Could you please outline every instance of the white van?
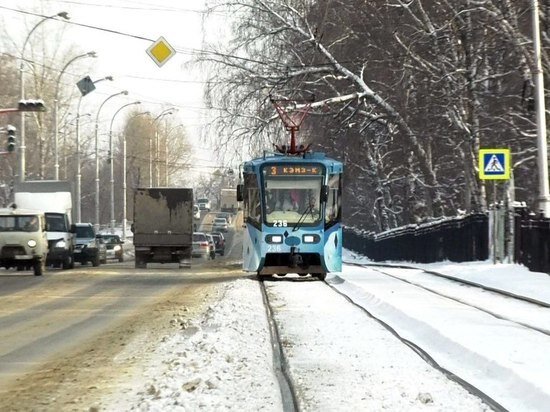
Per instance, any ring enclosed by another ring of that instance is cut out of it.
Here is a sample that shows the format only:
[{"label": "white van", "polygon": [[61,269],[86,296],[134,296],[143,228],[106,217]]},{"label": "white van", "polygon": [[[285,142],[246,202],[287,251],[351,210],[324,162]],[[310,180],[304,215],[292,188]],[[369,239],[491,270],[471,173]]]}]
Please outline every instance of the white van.
[{"label": "white van", "polygon": [[197,204],[200,210],[204,210],[209,211],[211,210],[211,204],[209,199],[207,198],[200,198],[197,200]]}]

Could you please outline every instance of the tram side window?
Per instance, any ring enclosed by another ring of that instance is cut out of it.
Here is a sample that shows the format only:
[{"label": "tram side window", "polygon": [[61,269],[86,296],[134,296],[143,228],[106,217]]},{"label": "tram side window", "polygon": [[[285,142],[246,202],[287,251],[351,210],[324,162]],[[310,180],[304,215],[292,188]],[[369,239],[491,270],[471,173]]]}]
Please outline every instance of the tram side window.
[{"label": "tram side window", "polygon": [[334,175],[330,175],[328,183],[329,189],[328,197],[326,207],[325,222],[328,227],[335,223],[341,220],[341,201],[340,197],[341,189],[341,174],[336,174]]},{"label": "tram side window", "polygon": [[244,177],[244,185],[245,189],[244,198],[244,208],[247,215],[247,220],[260,226],[261,216],[261,207],[260,192],[259,187],[257,181],[256,175],[252,174],[246,174]]}]

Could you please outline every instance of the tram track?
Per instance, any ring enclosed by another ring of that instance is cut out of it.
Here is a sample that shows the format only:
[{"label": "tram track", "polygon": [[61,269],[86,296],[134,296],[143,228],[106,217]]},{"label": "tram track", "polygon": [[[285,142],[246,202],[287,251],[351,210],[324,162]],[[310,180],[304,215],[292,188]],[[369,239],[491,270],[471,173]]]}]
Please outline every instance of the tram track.
[{"label": "tram track", "polygon": [[433,271],[411,266],[401,265],[377,264],[362,264],[347,262],[345,263],[356,267],[369,268],[381,274],[422,289],[441,297],[457,302],[490,315],[498,319],[510,322],[545,335],[550,337],[550,328],[537,326],[532,323],[525,322],[497,312],[481,305],[472,303],[463,298],[452,296],[448,293],[444,293],[432,287],[427,286],[417,281],[405,279],[401,276],[390,273],[386,270],[380,269],[380,267],[390,269],[403,269],[420,271],[425,274],[450,281],[456,284],[463,285],[476,288],[482,291],[488,292],[501,297],[514,299],[517,302],[521,302],[528,305],[532,305],[536,308],[550,308],[550,303],[531,298],[493,287],[470,281]]},{"label": "tram track", "polygon": [[[285,407],[285,411],[298,411],[303,404],[304,400],[300,398],[304,390],[301,386],[305,383],[298,376],[294,376],[295,371],[293,365],[302,361],[295,359],[295,354],[289,356],[285,353],[288,345],[281,340],[280,328],[284,326],[285,320],[281,314],[275,315],[279,308],[278,304],[274,305],[271,301],[273,293],[270,286],[269,293],[266,283],[293,285],[304,288],[308,283],[312,286],[319,285],[327,286],[331,293],[335,293],[343,298],[355,308],[360,310],[367,317],[375,321],[394,336],[397,340],[417,354],[422,360],[448,379],[479,399],[495,411],[504,411],[508,410],[497,401],[474,385],[442,366],[432,357],[428,351],[412,341],[403,337],[388,323],[372,314],[369,310],[357,303],[351,298],[336,288],[330,282],[311,281],[307,278],[284,278],[286,279],[259,280],[261,290],[268,320],[270,326],[272,343],[274,355],[274,369],[276,370],[281,388],[281,393]],[[308,296],[315,296],[306,292],[309,290],[305,288],[302,305],[306,307],[310,305]],[[297,378],[301,387],[296,389],[294,382]]]},{"label": "tram track", "polygon": [[467,381],[439,364],[429,353],[429,352],[410,340],[405,338],[394,329],[390,324],[379,317],[375,316],[373,313],[363,306],[357,303],[347,295],[335,287],[329,282],[325,282],[334,292],[342,296],[351,304],[366,314],[370,318],[376,321],[387,330],[402,343],[411,349],[424,361],[433,368],[441,373],[449,379],[456,383],[472,394],[476,396],[496,411],[507,411],[507,409],[490,396]]},{"label": "tram track", "polygon": [[264,281],[260,279],[259,283],[263,301],[266,312],[270,333],[273,356],[273,364],[275,373],[279,384],[281,395],[283,408],[285,412],[295,412],[299,411],[295,387],[289,374],[287,358],[285,356],[277,324],[273,316],[273,309],[269,301]]}]

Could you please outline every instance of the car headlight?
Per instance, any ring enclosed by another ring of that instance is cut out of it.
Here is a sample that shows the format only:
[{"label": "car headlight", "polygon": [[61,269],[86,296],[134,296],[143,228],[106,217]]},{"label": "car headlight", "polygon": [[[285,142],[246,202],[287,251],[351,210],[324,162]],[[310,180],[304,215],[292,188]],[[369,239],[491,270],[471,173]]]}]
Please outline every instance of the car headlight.
[{"label": "car headlight", "polygon": [[58,240],[60,241],[56,242],[54,247],[59,248],[66,248],[66,242],[63,240]]},{"label": "car headlight", "polygon": [[87,247],[92,248],[96,248],[96,242],[94,241],[89,242],[86,246]]},{"label": "car headlight", "polygon": [[114,251],[118,251],[121,250],[121,246],[119,245],[115,245],[113,249]]},{"label": "car headlight", "polygon": [[31,239],[32,240],[30,240],[27,242],[28,246],[32,248],[36,247],[37,243],[36,241]]}]

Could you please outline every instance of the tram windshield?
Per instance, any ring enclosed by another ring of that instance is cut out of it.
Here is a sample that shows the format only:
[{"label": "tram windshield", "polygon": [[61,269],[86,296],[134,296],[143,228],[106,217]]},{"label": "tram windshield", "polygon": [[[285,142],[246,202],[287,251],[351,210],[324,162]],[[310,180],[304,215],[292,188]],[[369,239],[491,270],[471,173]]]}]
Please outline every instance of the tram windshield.
[{"label": "tram windshield", "polygon": [[318,176],[295,176],[291,177],[285,176],[265,176],[264,200],[265,220],[267,224],[281,227],[294,225],[300,221],[301,225],[317,224],[321,219],[320,202],[320,197],[322,182],[322,175]]}]

